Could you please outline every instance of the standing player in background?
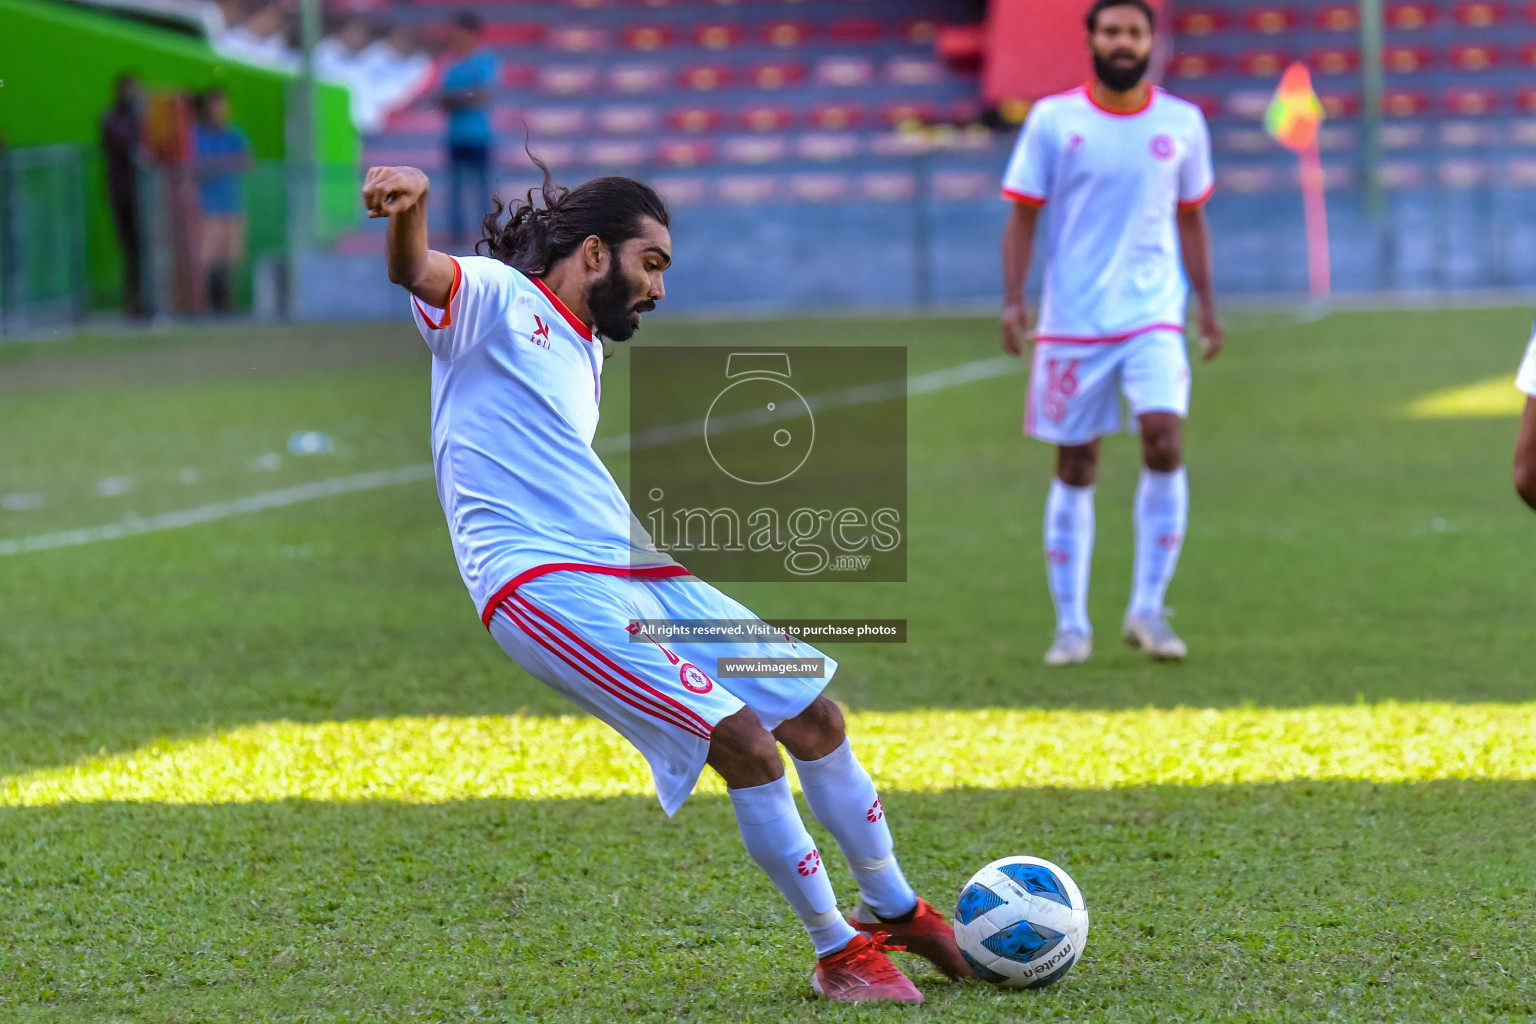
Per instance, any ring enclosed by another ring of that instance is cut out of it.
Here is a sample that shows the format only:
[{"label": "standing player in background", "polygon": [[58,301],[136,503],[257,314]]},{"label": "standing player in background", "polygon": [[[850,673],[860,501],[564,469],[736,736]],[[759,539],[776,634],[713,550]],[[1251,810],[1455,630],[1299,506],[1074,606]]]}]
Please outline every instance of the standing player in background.
[{"label": "standing player in background", "polygon": [[[870,776],[850,748],[839,707],[821,693],[836,666],[830,658],[820,679],[715,679],[701,667],[721,657],[818,657],[818,651],[792,641],[713,644],[655,641],[634,620],[755,620],[751,612],[654,549],[591,443],[598,423],[602,338],[626,342],[664,294],[663,275],[672,262],[668,211],[653,189],[632,179],[606,176],[567,190],[550,180],[506,210],[498,197],[484,223],[486,256],[454,257],[427,248],[427,177],[415,168],[374,167],[368,171],[362,198],[372,217],[387,217],[388,277],[411,292],[415,322],[432,353],[431,434],[437,483],[461,573],[492,636],[521,667],[624,735],[647,758],[663,808],[671,816],[690,794],[706,762],[725,780],[745,847],[802,920],[816,949],[813,990],[835,1001],[922,1002],[922,996],[885,953],[901,947],[926,957],[951,977],[972,976],[942,915],[914,893],[896,861],[888,822]],[[849,920],[840,915],[825,865],[799,816],[777,744],[790,750],[811,812],[839,843],[859,886],[861,902]]]},{"label": "standing player in background", "polygon": [[1528,395],[1517,439],[1514,463],[1514,482],[1518,494],[1532,509],[1536,509],[1536,330],[1533,335],[1517,375],[1516,388]]},{"label": "standing player in background", "polygon": [[[1213,187],[1208,128],[1198,108],[1144,82],[1153,43],[1154,15],[1144,0],[1096,0],[1085,18],[1095,75],[1087,86],[1042,99],[1031,108],[1005,175],[1003,195],[1012,202],[1003,242],[1005,306],[1002,322],[1004,345],[1015,356],[1035,342],[1025,414],[1025,433],[1058,446],[1056,477],[1051,484],[1044,521],[1047,574],[1057,614],[1056,637],[1044,660],[1050,666],[1082,663],[1092,651],[1087,596],[1094,531],[1094,492],[1101,437],[1120,429],[1122,393],[1139,423],[1145,462],[1135,499],[1136,552],[1132,596],[1123,623],[1124,639],[1158,659],[1183,659],[1187,647],[1168,625],[1163,601],[1184,539],[1189,494],[1182,459],[1182,419],[1187,415],[1190,377],[1183,325],[1190,285],[1196,294],[1204,360],[1216,357],[1224,343],[1212,292],[1209,236],[1202,208]],[[1031,332],[1023,295],[1038,217],[1044,207],[1047,217],[1044,293],[1038,325]]]}]

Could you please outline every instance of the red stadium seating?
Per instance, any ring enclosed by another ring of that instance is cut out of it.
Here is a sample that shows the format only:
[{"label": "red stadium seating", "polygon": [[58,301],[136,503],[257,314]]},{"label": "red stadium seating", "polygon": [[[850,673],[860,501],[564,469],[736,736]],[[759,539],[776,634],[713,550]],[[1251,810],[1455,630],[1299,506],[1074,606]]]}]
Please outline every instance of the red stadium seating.
[{"label": "red stadium seating", "polygon": [[1291,30],[1296,26],[1298,20],[1297,11],[1293,8],[1285,6],[1263,6],[1251,8],[1245,12],[1244,23],[1249,30],[1265,34],[1276,34]]},{"label": "red stadium seating", "polygon": [[781,48],[791,48],[803,45],[811,39],[811,27],[807,22],[793,21],[776,21],[765,24],[761,31],[762,40],[769,45]]},{"label": "red stadium seating", "polygon": [[502,66],[502,84],[509,89],[525,90],[535,87],[538,76],[538,69],[533,65],[509,63]]},{"label": "red stadium seating", "polygon": [[845,43],[871,42],[880,39],[883,33],[882,25],[879,20],[871,18],[847,18],[834,21],[830,27],[830,36],[834,41]]},{"label": "red stadium seating", "polygon": [[609,68],[608,78],[614,90],[621,93],[636,94],[652,93],[664,89],[668,80],[668,75],[665,66],[657,64],[620,64]]},{"label": "red stadium seating", "polygon": [[1173,56],[1168,69],[1171,76],[1188,79],[1198,79],[1217,73],[1221,70],[1222,62],[1220,55],[1213,53],[1180,53]]},{"label": "red stadium seating", "polygon": [[1454,18],[1457,24],[1469,27],[1482,28],[1502,23],[1507,19],[1508,11],[1504,3],[1485,0],[1462,0],[1454,7]]},{"label": "red stadium seating", "polygon": [[936,40],[940,27],[939,23],[930,19],[917,19],[903,23],[900,32],[901,37],[910,43],[923,44],[929,44]]},{"label": "red stadium seating", "polygon": [[1520,47],[1518,60],[1523,64],[1530,66],[1536,66],[1536,42],[1527,42]]},{"label": "red stadium seating", "polygon": [[1402,74],[1414,73],[1428,69],[1432,63],[1432,54],[1428,48],[1409,46],[1388,46],[1383,48],[1383,66],[1387,71]]},{"label": "red stadium seating", "polygon": [[552,50],[571,53],[585,53],[607,49],[609,44],[607,32],[601,29],[573,26],[556,26],[550,29],[546,37],[546,45]]},{"label": "red stadium seating", "polygon": [[1384,20],[1388,28],[1401,30],[1413,30],[1427,27],[1433,24],[1437,13],[1433,4],[1419,0],[1408,0],[1408,2],[1395,2],[1386,4]]},{"label": "red stadium seating", "polygon": [[1285,51],[1264,49],[1265,50],[1248,50],[1240,54],[1239,64],[1244,74],[1256,77],[1277,77],[1291,61],[1290,55]]},{"label": "red stadium seating", "polygon": [[769,90],[783,88],[800,84],[806,78],[806,65],[796,62],[777,61],[760,63],[750,69],[749,78],[753,87]]},{"label": "red stadium seating", "polygon": [[1356,115],[1359,111],[1359,97],[1352,93],[1342,93],[1324,92],[1319,94],[1319,99],[1326,116],[1330,118],[1335,118]]},{"label": "red stadium seating", "polygon": [[623,45],[628,48],[641,51],[652,52],[668,47],[674,42],[675,34],[671,25],[633,25],[624,29],[621,38]]},{"label": "red stadium seating", "polygon": [[817,127],[824,130],[836,130],[857,127],[863,118],[863,109],[859,104],[839,103],[821,104],[812,108],[811,121]]},{"label": "red stadium seating", "polygon": [[1493,90],[1461,87],[1456,87],[1446,91],[1444,100],[1446,109],[1451,112],[1463,116],[1477,116],[1493,112],[1498,108],[1498,96]]},{"label": "red stadium seating", "polygon": [[761,133],[781,132],[789,128],[794,118],[794,112],[787,106],[751,106],[740,111],[738,115],[739,126],[742,130]]},{"label": "red stadium seating", "polygon": [[484,26],[482,37],[486,44],[493,46],[533,46],[543,40],[545,33],[545,25],[534,22],[493,22]]},{"label": "red stadium seating", "polygon": [[732,79],[732,67],[726,64],[711,64],[707,65],[691,65],[684,68],[677,74],[680,87],[691,91],[706,92],[719,90],[729,85]]},{"label": "red stadium seating", "polygon": [[1536,113],[1536,86],[1522,86],[1515,92],[1515,104],[1517,108],[1528,113]]},{"label": "red stadium seating", "polygon": [[714,155],[714,147],[710,142],[698,140],[664,142],[657,147],[656,155],[659,160],[671,166],[696,166],[712,162]]},{"label": "red stadium seating", "polygon": [[931,123],[933,116],[933,104],[925,102],[891,102],[882,107],[882,118],[886,124],[894,127],[905,124],[918,123],[924,124]]},{"label": "red stadium seating", "polygon": [[1226,13],[1220,10],[1190,10],[1177,13],[1175,17],[1175,30],[1178,36],[1203,37],[1222,31],[1226,26]]},{"label": "red stadium seating", "polygon": [[587,65],[546,65],[538,69],[538,86],[541,91],[558,95],[575,95],[593,91],[599,80],[597,69]]},{"label": "red stadium seating", "polygon": [[674,130],[689,133],[705,133],[717,131],[723,122],[722,110],[712,107],[690,106],[673,110],[667,119]]},{"label": "red stadium seating", "polygon": [[1327,3],[1316,8],[1314,16],[1317,27],[1326,31],[1352,32],[1358,30],[1358,7],[1351,3]]},{"label": "red stadium seating", "polygon": [[1450,52],[1451,65],[1459,70],[1473,72],[1488,70],[1495,67],[1501,62],[1502,56],[1501,48],[1495,44],[1467,43],[1452,45]]},{"label": "red stadium seating", "polygon": [[740,44],[742,40],[742,30],[740,24],[727,22],[702,23],[693,30],[693,43],[703,48],[713,50],[724,50],[732,48]]},{"label": "red stadium seating", "polygon": [[1383,96],[1383,112],[1389,117],[1406,117],[1422,114],[1430,109],[1429,97],[1423,91],[1407,90],[1387,90]]},{"label": "red stadium seating", "polygon": [[1353,47],[1325,47],[1312,50],[1306,62],[1315,73],[1328,75],[1347,74],[1357,70],[1359,63],[1359,51]]}]

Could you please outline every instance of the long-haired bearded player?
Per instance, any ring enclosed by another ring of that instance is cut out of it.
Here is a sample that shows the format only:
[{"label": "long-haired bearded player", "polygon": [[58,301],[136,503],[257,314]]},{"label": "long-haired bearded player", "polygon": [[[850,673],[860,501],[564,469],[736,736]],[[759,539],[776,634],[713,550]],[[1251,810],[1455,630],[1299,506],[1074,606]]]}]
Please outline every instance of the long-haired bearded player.
[{"label": "long-haired bearded player", "polygon": [[[1163,601],[1183,544],[1188,508],[1188,485],[1182,462],[1182,421],[1189,409],[1189,366],[1184,343],[1185,306],[1193,287],[1205,360],[1216,357],[1224,343],[1212,291],[1210,247],[1203,206],[1212,189],[1209,135],[1201,110],[1144,82],[1153,39],[1154,15],[1145,0],[1096,0],[1085,18],[1095,77],[1084,87],[1042,99],[1031,108],[1005,175],[1003,194],[1012,204],[1004,235],[1004,345],[1017,356],[1032,339],[1034,351],[1025,415],[1025,433],[1058,446],[1056,479],[1051,482],[1045,517],[1047,575],[1057,614],[1056,638],[1044,658],[1048,665],[1081,664],[1092,651],[1086,597],[1094,535],[1094,489],[1101,438],[1120,429],[1122,394],[1139,423],[1145,464],[1135,498],[1135,563],[1132,594],[1122,627],[1124,638],[1158,659],[1183,659],[1187,647],[1168,625]],[[1040,320],[1032,332],[1023,299],[1036,225],[1044,208],[1048,246]]]},{"label": "long-haired bearded player", "polygon": [[[507,208],[495,197],[476,256],[457,257],[428,249],[425,206],[429,179],[414,167],[374,167],[367,174],[362,197],[371,217],[387,217],[388,277],[411,292],[414,319],[432,354],[432,443],[437,484],[461,574],[496,642],[524,669],[624,735],[646,757],[665,813],[677,811],[707,763],[725,779],[746,848],[806,925],[817,954],[811,987],[832,1000],[922,1002],[922,996],[885,953],[901,947],[924,956],[952,978],[972,975],[943,916],[913,892],[894,857],[891,833],[871,778],[849,747],[841,712],[822,692],[836,665],[828,658],[825,679],[715,679],[701,667],[719,658],[822,657],[815,649],[791,641],[720,644],[629,642],[633,620],[754,620],[751,612],[654,549],[591,443],[598,423],[603,338],[626,342],[664,294],[663,275],[672,262],[668,210],[652,188],[628,178],[604,176],[567,191],[550,180]],[[778,749],[781,742],[794,758],[811,812],[836,839],[858,883],[861,901],[849,919],[839,913],[826,867],[798,814]]]}]

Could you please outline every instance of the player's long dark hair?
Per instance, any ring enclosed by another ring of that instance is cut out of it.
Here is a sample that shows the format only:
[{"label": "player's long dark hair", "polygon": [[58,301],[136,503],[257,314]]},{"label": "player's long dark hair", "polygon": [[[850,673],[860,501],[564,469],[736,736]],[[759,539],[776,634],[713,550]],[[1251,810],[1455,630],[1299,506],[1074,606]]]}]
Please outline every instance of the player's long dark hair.
[{"label": "player's long dark hair", "polygon": [[492,209],[482,220],[483,237],[476,245],[475,253],[494,257],[530,276],[540,276],[573,251],[589,236],[595,235],[612,249],[641,234],[641,220],[648,216],[668,228],[671,221],[665,203],[654,190],[642,182],[622,176],[599,177],[569,189],[554,182],[550,167],[528,151],[529,158],[543,172],[543,184],[529,189],[525,196],[505,204],[498,194],[491,197]]}]

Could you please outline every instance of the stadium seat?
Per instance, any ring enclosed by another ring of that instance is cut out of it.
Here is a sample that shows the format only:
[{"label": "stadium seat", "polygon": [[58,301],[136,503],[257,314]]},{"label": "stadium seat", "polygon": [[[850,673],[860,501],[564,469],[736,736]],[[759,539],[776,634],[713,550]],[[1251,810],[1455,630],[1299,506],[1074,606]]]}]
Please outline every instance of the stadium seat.
[{"label": "stadium seat", "polygon": [[587,144],[585,157],[592,164],[604,167],[632,167],[643,163],[649,154],[650,148],[647,142],[636,140],[598,140]]},{"label": "stadium seat", "polygon": [[1332,32],[1353,32],[1359,28],[1358,7],[1352,3],[1328,3],[1315,8],[1315,23],[1319,29]]},{"label": "stadium seat", "polygon": [[694,28],[693,37],[694,44],[705,49],[718,51],[730,49],[739,45],[742,40],[742,30],[740,24],[729,22],[702,23]]},{"label": "stadium seat", "polygon": [[1430,106],[1428,95],[1422,91],[1412,90],[1390,89],[1384,92],[1382,104],[1384,114],[1391,117],[1407,117],[1419,115],[1429,110]]},{"label": "stadium seat", "polygon": [[818,128],[825,130],[837,130],[857,127],[863,119],[863,109],[859,104],[843,103],[823,103],[813,107],[811,111],[811,121]]},{"label": "stadium seat", "polygon": [[771,201],[777,196],[779,180],[776,176],[763,174],[737,174],[721,176],[716,184],[716,194],[722,201],[750,205],[757,205]]},{"label": "stadium seat", "polygon": [[738,128],[747,131],[761,133],[782,132],[790,127],[794,119],[794,113],[791,108],[783,106],[748,106],[737,113]]},{"label": "stadium seat", "polygon": [[928,57],[897,56],[890,59],[885,66],[885,80],[893,84],[907,86],[920,86],[937,84],[944,79],[944,69],[938,62]]},{"label": "stadium seat", "polygon": [[672,110],[667,119],[673,130],[693,134],[708,133],[718,131],[723,121],[723,113],[719,108],[702,106],[689,106]]},{"label": "stadium seat", "polygon": [[609,42],[608,33],[603,29],[580,26],[555,26],[550,28],[545,37],[545,44],[551,50],[568,53],[584,53],[600,51],[608,48]]},{"label": "stadium seat", "polygon": [[931,124],[933,120],[933,105],[925,101],[917,102],[907,102],[898,101],[885,104],[882,108],[882,119],[888,126],[895,127],[913,124]]},{"label": "stadium seat", "polygon": [[1359,62],[1359,51],[1353,47],[1322,47],[1313,50],[1308,57],[1307,63],[1314,73],[1326,75],[1350,74],[1357,70]]},{"label": "stadium seat", "polygon": [[922,45],[932,44],[936,39],[941,26],[937,21],[930,19],[915,19],[905,22],[902,26],[900,34],[903,39],[910,43]]},{"label": "stadium seat", "polygon": [[753,66],[749,72],[751,84],[758,89],[770,90],[784,88],[800,84],[806,77],[806,66],[798,62],[775,61],[760,63]]},{"label": "stadium seat", "polygon": [[813,174],[807,173],[791,175],[789,183],[791,196],[798,200],[806,202],[833,202],[842,200],[848,191],[849,181],[846,175],[834,173]]},{"label": "stadium seat", "polygon": [[1248,9],[1244,15],[1244,24],[1251,31],[1266,34],[1276,34],[1292,30],[1298,22],[1297,10],[1288,6],[1260,6]]},{"label": "stadium seat", "polygon": [[1451,188],[1471,188],[1485,186],[1491,178],[1491,167],[1487,162],[1478,160],[1448,160],[1442,162],[1437,169],[1437,177],[1441,184]]},{"label": "stadium seat", "polygon": [[597,68],[587,65],[545,65],[538,69],[538,86],[541,91],[552,94],[568,96],[592,92],[598,83],[599,77]]},{"label": "stadium seat", "polygon": [[1217,73],[1221,70],[1222,62],[1220,55],[1213,53],[1177,53],[1170,62],[1169,73],[1174,77],[1189,79],[1200,79]]},{"label": "stadium seat", "polygon": [[1488,70],[1497,66],[1503,57],[1500,47],[1494,44],[1474,43],[1454,44],[1450,51],[1450,59],[1452,66],[1462,71],[1475,72]]},{"label": "stadium seat", "polygon": [[1536,42],[1528,42],[1521,45],[1518,55],[1519,63],[1529,66],[1536,66]]},{"label": "stadium seat", "polygon": [[584,131],[588,123],[588,114],[583,108],[563,108],[540,106],[525,111],[522,115],[534,137],[575,135]]},{"label": "stadium seat", "polygon": [[653,132],[661,120],[656,108],[649,106],[610,106],[598,109],[596,120],[601,131],[617,135],[626,135]]},{"label": "stadium seat", "polygon": [[671,25],[660,24],[656,25],[632,25],[625,28],[621,35],[622,45],[627,48],[644,52],[653,52],[671,46],[675,39],[674,29]]},{"label": "stadium seat", "polygon": [[535,46],[544,39],[546,27],[541,23],[533,22],[495,22],[484,25],[482,38],[487,45],[495,47],[500,46]]},{"label": "stadium seat", "polygon": [[732,79],[732,67],[726,64],[713,64],[709,65],[691,65],[679,70],[678,81],[680,87],[690,91],[701,92],[717,91],[728,86]]},{"label": "stadium seat", "polygon": [[907,172],[880,171],[867,173],[859,176],[856,183],[857,193],[860,198],[877,201],[894,202],[908,201],[914,196],[916,183],[914,175]]},{"label": "stadium seat", "polygon": [[648,94],[663,90],[666,86],[668,78],[665,66],[656,64],[620,64],[609,69],[608,76],[611,87],[617,92],[632,94]]},{"label": "stadium seat", "polygon": [[1331,118],[1347,117],[1358,114],[1360,106],[1358,95],[1353,93],[1331,92],[1324,92],[1319,94],[1319,100],[1324,110],[1325,116]]},{"label": "stadium seat", "polygon": [[1445,91],[1444,100],[1445,108],[1452,113],[1462,116],[1480,116],[1496,111],[1498,104],[1498,94],[1491,89],[1462,87],[1453,87]]},{"label": "stadium seat", "polygon": [[1408,46],[1388,46],[1383,48],[1383,66],[1387,71],[1398,74],[1408,74],[1423,71],[1432,65],[1432,52],[1426,47]]},{"label": "stadium seat", "polygon": [[874,62],[867,58],[851,56],[828,57],[818,62],[815,68],[814,77],[818,84],[826,86],[848,87],[869,85],[874,81]]},{"label": "stadium seat", "polygon": [[1190,10],[1178,12],[1175,17],[1175,30],[1177,35],[1201,38],[1220,32],[1226,27],[1226,13],[1220,10]]},{"label": "stadium seat", "polygon": [[729,163],[761,164],[781,160],[787,155],[788,143],[782,136],[735,136],[725,139],[721,146],[722,157]]},{"label": "stadium seat", "polygon": [[710,163],[714,160],[714,148],[711,142],[704,140],[676,140],[660,143],[655,152],[656,159],[670,166],[698,166]]},{"label": "stadium seat", "polygon": [[879,41],[883,33],[882,23],[878,19],[868,18],[845,18],[834,21],[830,26],[829,33],[831,39],[840,43],[855,43]]},{"label": "stadium seat", "polygon": [[1285,50],[1244,50],[1239,56],[1239,64],[1244,74],[1256,77],[1269,77],[1278,76],[1291,61],[1290,55]]},{"label": "stadium seat", "polygon": [[794,48],[805,44],[811,39],[811,27],[809,23],[798,21],[774,21],[762,25],[761,38],[768,45],[779,48]]},{"label": "stadium seat", "polygon": [[1472,121],[1454,120],[1441,124],[1439,133],[1441,144],[1453,148],[1477,148],[1489,146],[1495,143],[1497,135],[1493,125],[1485,121]]},{"label": "stadium seat", "polygon": [[536,66],[517,63],[503,63],[502,68],[502,83],[505,88],[516,90],[525,90],[533,88],[536,84],[538,76],[538,70]]},{"label": "stadium seat", "polygon": [[1505,4],[1501,2],[1488,2],[1488,0],[1462,0],[1454,7],[1454,20],[1459,25],[1476,28],[1483,28],[1502,23],[1507,19],[1508,12]]},{"label": "stadium seat", "polygon": [[795,149],[796,155],[801,159],[827,162],[852,159],[859,154],[859,135],[848,132],[837,133],[811,133],[801,136],[796,140]]},{"label": "stadium seat", "polygon": [[1387,3],[1384,13],[1385,24],[1388,28],[1400,30],[1414,30],[1426,28],[1433,24],[1437,13],[1433,4],[1419,0],[1407,0],[1407,2]]},{"label": "stadium seat", "polygon": [[1426,143],[1427,133],[1424,125],[1420,123],[1386,125],[1381,128],[1380,140],[1383,148],[1390,150],[1421,150]]}]

